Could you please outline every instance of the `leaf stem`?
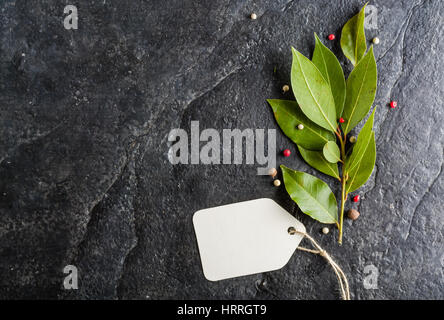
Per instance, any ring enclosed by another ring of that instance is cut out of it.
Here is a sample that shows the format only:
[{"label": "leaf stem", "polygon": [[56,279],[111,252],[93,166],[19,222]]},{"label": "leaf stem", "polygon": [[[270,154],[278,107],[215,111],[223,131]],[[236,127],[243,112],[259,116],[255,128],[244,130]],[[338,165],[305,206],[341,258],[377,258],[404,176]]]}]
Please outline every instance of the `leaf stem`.
[{"label": "leaf stem", "polygon": [[340,215],[339,228],[338,226],[339,232],[338,243],[342,245],[343,227],[343,223],[345,204],[348,195],[346,191],[346,188],[347,174],[345,170],[346,165],[345,160],[346,162],[345,148],[346,136],[345,134],[343,139],[341,134],[338,135],[341,149],[342,167],[341,192],[341,208]]},{"label": "leaf stem", "polygon": [[345,202],[347,198],[347,193],[345,192],[346,188],[345,183],[346,185],[346,181],[343,175],[342,183],[341,202],[340,222],[339,223],[339,232],[338,243],[341,244],[342,244],[343,231],[343,220],[344,216]]}]

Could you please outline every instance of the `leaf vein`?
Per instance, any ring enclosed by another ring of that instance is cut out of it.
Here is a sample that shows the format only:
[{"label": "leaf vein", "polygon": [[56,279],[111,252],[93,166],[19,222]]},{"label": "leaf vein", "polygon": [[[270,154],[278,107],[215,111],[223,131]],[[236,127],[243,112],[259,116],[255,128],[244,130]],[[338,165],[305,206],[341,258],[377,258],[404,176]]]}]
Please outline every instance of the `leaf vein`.
[{"label": "leaf vein", "polygon": [[325,69],[327,75],[327,79],[326,79],[328,83],[329,86],[331,87],[330,77],[329,74],[326,62],[324,55],[323,48],[320,48],[320,50],[321,54]]},{"label": "leaf vein", "polygon": [[339,175],[336,172],[332,166],[334,165],[332,164],[327,161],[321,156],[321,159],[327,166],[331,171],[336,178],[340,179]]}]

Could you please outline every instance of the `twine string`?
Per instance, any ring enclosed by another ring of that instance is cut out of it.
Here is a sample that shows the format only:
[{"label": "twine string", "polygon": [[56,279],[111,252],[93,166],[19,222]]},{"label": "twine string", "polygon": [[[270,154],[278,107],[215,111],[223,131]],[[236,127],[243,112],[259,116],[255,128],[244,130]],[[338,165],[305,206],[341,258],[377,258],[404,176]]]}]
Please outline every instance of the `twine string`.
[{"label": "twine string", "polygon": [[315,254],[318,254],[323,257],[328,261],[336,275],[340,288],[342,300],[350,300],[349,284],[345,274],[339,266],[332,258],[311,236],[304,232],[297,231],[294,227],[289,228],[289,234],[293,234],[297,233],[308,239],[316,250],[311,249],[302,247],[298,247],[297,249],[303,251]]}]

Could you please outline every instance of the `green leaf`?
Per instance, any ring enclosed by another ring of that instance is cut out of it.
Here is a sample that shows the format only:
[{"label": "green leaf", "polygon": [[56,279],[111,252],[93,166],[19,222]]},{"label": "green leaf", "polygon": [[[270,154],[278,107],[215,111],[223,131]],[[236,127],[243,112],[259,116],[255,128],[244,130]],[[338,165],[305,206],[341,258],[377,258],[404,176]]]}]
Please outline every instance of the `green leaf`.
[{"label": "green leaf", "polygon": [[362,158],[371,139],[373,131],[372,131],[376,106],[371,115],[359,133],[357,141],[353,148],[353,150],[351,154],[348,158],[346,162],[346,171],[350,171],[354,169],[356,165],[358,165]]},{"label": "green leaf", "polygon": [[364,26],[365,16],[365,10],[366,4],[360,11],[360,12],[349,20],[344,26],[342,30],[340,43],[343,52],[346,57],[351,61],[354,66],[358,64],[361,59],[364,55],[367,49]]},{"label": "green leaf", "polygon": [[[277,122],[284,133],[287,136],[295,143],[309,150],[321,150],[326,142],[335,140],[334,134],[317,125],[306,117],[299,107],[296,101],[292,101],[276,99],[267,99],[273,110],[274,115]],[[305,127],[300,131],[297,126],[301,124]]]},{"label": "green leaf", "polygon": [[334,223],[338,224],[338,211],[336,198],[326,183],[315,177],[306,173],[295,171],[286,167],[281,165],[285,187],[292,200],[296,202],[302,212],[323,223]]},{"label": "green leaf", "polygon": [[343,115],[345,121],[342,125],[343,131],[347,134],[364,118],[370,109],[375,97],[377,85],[377,70],[372,46],[369,51],[353,70],[347,80],[346,85],[346,97]]},{"label": "green leaf", "polygon": [[332,163],[338,163],[336,162],[340,161],[340,151],[338,146],[334,141],[330,141],[326,143],[323,148],[323,154],[326,160]]},{"label": "green leaf", "polygon": [[340,180],[340,178],[337,164],[328,162],[324,157],[322,151],[313,151],[307,150],[298,145],[299,152],[304,160],[312,167],[323,173],[333,177]]},{"label": "green leaf", "polygon": [[361,160],[357,164],[353,169],[348,172],[348,179],[346,183],[346,192],[349,193],[354,191],[361,187],[370,177],[374,167],[376,158],[376,152],[375,137],[374,132],[372,132],[370,141]]},{"label": "green leaf", "polygon": [[341,66],[338,60],[334,54],[324,45],[315,32],[315,38],[316,42],[315,49],[313,55],[312,61],[319,70],[329,85],[331,89],[335,104],[336,112],[336,118],[338,119],[341,117],[344,106],[346,89],[344,74]]},{"label": "green leaf", "polygon": [[321,73],[313,63],[299,52],[292,48],[293,60],[291,74],[291,83],[293,92],[300,107],[304,114],[311,120],[320,126],[335,133],[337,127],[336,118],[336,113],[335,104],[332,93],[328,84]]}]

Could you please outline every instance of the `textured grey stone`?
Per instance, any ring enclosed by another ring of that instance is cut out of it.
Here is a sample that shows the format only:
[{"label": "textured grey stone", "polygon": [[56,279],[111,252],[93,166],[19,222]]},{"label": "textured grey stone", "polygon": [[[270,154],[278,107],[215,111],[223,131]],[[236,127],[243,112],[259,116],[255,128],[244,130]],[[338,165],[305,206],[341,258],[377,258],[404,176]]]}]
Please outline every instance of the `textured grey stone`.
[{"label": "textured grey stone", "polygon": [[[444,182],[442,174],[444,142],[443,42],[442,37],[444,6],[440,0],[409,1],[381,0],[370,2],[378,8],[378,30],[367,30],[368,40],[377,34],[381,42],[375,49],[378,67],[376,130],[378,156],[375,170],[370,181],[360,191],[362,202],[348,205],[361,211],[361,217],[354,222],[346,221],[344,245],[336,244],[337,231],[321,236],[321,225],[300,213],[283,188],[272,187],[268,177],[256,176],[256,165],[171,165],[167,159],[169,130],[179,127],[189,130],[191,120],[199,120],[201,129],[208,128],[276,128],[278,150],[289,147],[295,156],[285,159],[278,155],[278,163],[321,176],[335,189],[339,188],[334,180],[316,173],[301,160],[290,141],[279,131],[265,98],[282,98],[281,87],[288,83],[291,60],[290,45],[310,57],[314,46],[313,31],[323,38],[334,31],[338,36],[344,23],[360,9],[362,1],[219,1],[82,1],[76,4],[79,10],[79,30],[63,29],[63,3],[51,1],[5,1],[0,4],[0,134],[0,298],[89,298],[104,299],[155,298],[333,299],[338,297],[337,283],[328,265],[318,256],[297,251],[283,270],[218,282],[209,282],[203,278],[191,218],[197,209],[263,197],[273,198],[302,221],[310,232],[334,257],[348,275],[353,298],[360,299],[444,299]],[[79,291],[63,290],[63,268],[70,263],[79,268]],[[363,285],[364,267],[372,264],[379,269],[378,289],[366,290]],[[339,41],[327,42],[349,72],[350,66],[340,52]],[[387,105],[391,99],[396,99],[400,106],[392,111]],[[251,12],[258,14],[257,21],[248,19]]]}]

